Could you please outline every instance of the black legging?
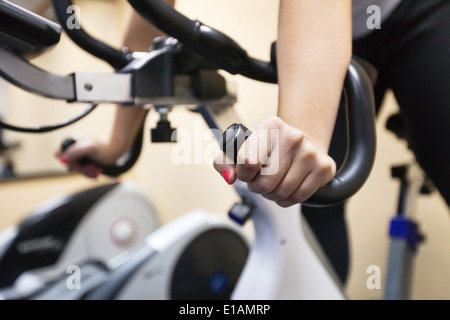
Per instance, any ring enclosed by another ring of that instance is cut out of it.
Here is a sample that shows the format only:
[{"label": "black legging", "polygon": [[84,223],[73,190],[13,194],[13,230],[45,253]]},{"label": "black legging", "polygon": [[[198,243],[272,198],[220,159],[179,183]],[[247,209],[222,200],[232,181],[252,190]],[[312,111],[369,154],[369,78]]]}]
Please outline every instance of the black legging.
[{"label": "black legging", "polygon": [[[353,43],[353,53],[374,65],[379,73],[375,89],[376,106],[378,111],[388,88],[392,90],[398,103],[410,147],[419,163],[450,207],[450,0],[404,0],[393,14],[382,24],[381,29],[375,31],[366,37]],[[311,226],[344,284],[348,276],[349,257],[347,233],[345,219],[345,204],[330,208],[314,208],[302,207],[302,212]],[[342,151],[345,147],[342,143],[343,130],[339,121],[333,139],[330,154],[339,164],[343,156]]]}]

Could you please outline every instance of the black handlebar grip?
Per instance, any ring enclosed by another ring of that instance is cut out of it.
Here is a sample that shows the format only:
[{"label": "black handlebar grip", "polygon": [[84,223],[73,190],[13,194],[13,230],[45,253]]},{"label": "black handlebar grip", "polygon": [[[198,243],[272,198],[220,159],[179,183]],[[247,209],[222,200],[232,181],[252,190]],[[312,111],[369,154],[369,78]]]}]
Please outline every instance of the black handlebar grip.
[{"label": "black handlebar grip", "polygon": [[[142,145],[144,133],[144,122],[141,126],[140,130],[136,136],[132,147],[127,156],[124,160],[120,159],[117,164],[111,165],[104,165],[86,157],[78,160],[78,162],[81,166],[90,165],[94,165],[102,170],[102,174],[112,177],[117,177],[124,173],[133,167],[137,161],[140,155],[142,149]],[[64,151],[70,146],[77,142],[72,138],[68,138],[63,141],[61,146],[61,150]]]},{"label": "black handlebar grip", "polygon": [[72,138],[66,138],[61,145],[61,149],[63,152],[67,150],[67,148],[77,142]]},{"label": "black handlebar grip", "polygon": [[[86,157],[82,158],[77,161],[79,165],[84,166],[90,165],[91,164],[96,166],[102,169],[102,165],[99,164],[93,160],[90,159]],[[61,149],[63,152],[67,150],[67,148],[76,143],[76,139],[75,141],[74,139],[69,137],[64,140],[61,145]]]},{"label": "black handlebar grip", "polygon": [[235,123],[225,130],[222,136],[221,147],[222,150],[231,160],[232,158],[234,163],[237,163],[237,155],[242,145],[248,137],[252,132],[242,124]]}]

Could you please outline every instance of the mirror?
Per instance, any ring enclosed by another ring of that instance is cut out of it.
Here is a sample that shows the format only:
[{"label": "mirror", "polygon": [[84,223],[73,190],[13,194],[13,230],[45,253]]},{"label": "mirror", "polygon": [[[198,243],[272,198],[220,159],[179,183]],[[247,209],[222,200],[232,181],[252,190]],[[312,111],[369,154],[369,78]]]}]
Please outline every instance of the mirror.
[{"label": "mirror", "polygon": [[[59,175],[68,173],[65,167],[55,158],[55,153],[64,139],[75,134],[90,135],[100,139],[106,139],[109,135],[114,113],[114,106],[102,105],[85,118],[65,128],[47,133],[37,134],[23,133],[6,130],[0,130],[0,182],[18,178],[28,178]],[[18,126],[31,128],[62,123],[79,115],[87,109],[89,105],[60,101],[42,97],[20,89],[0,77],[0,118],[6,123]],[[99,0],[78,0],[73,2],[78,6],[79,19],[86,29],[96,37],[105,39],[109,44],[120,48],[131,9],[126,0],[103,1]],[[105,72],[112,72],[111,67],[104,62],[90,55],[78,47],[63,33],[60,42],[53,48],[30,61],[38,67],[57,74],[66,75],[76,71]],[[10,2],[23,7],[35,13],[55,21],[52,6],[50,0],[11,0]]]}]

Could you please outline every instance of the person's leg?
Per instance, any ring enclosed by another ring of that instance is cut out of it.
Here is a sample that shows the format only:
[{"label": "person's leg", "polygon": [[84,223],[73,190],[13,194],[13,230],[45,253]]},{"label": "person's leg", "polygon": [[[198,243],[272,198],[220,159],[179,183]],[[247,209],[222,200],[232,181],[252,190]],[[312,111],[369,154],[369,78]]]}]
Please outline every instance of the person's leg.
[{"label": "person's leg", "polygon": [[447,8],[447,21],[420,38],[408,48],[410,53],[404,55],[393,68],[390,84],[400,107],[409,141],[410,146],[418,162],[444,198],[450,207],[450,4]]},{"label": "person's leg", "polygon": [[354,52],[372,63],[378,69],[383,86],[387,86],[392,89],[401,110],[402,119],[405,125],[410,147],[419,163],[436,186],[446,201],[450,206],[450,146],[449,142],[450,132],[450,65],[450,1],[444,0],[409,0],[403,2],[390,18],[385,23],[380,30],[376,31],[366,38],[354,43]]},{"label": "person's leg", "polygon": [[[449,120],[450,108],[450,82],[450,45],[449,32],[450,0],[405,0],[383,25],[381,30],[377,30],[364,39],[354,42],[353,47],[354,55],[366,60],[375,66],[379,74],[374,90],[376,107],[378,113],[388,87],[393,90],[401,109],[410,139],[411,146],[419,162],[449,204],[450,164],[450,124]],[[302,207],[302,212],[341,280],[345,284],[348,275],[349,259],[348,235],[345,219],[345,203],[334,207],[320,208]],[[345,157],[346,138],[342,114],[339,115],[329,154],[339,165]]]},{"label": "person's leg", "polygon": [[[381,107],[387,88],[392,88],[400,105],[410,138],[412,147],[419,162],[436,185],[449,204],[450,165],[449,124],[450,105],[449,98],[450,63],[449,16],[450,0],[405,0],[383,25],[381,30],[377,30],[364,39],[354,42],[353,47],[354,55],[366,60],[375,66],[379,74],[374,90],[377,113]],[[334,207],[320,208],[302,207],[302,212],[343,283],[347,280],[349,264],[348,234],[345,219],[345,203]],[[346,136],[342,118],[338,119],[330,150],[330,154],[339,165],[344,157]]]}]

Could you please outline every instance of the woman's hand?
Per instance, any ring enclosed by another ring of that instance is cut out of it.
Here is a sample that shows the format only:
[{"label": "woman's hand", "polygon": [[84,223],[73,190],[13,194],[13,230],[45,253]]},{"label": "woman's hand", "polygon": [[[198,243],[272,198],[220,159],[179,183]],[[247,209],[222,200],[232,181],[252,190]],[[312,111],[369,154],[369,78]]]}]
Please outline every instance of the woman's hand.
[{"label": "woman's hand", "polygon": [[214,164],[215,169],[220,173],[229,184],[234,183],[237,178],[247,183],[249,190],[259,194],[283,207],[288,207],[306,200],[320,188],[332,180],[336,172],[336,165],[332,158],[314,140],[301,130],[291,126],[278,117],[271,117],[259,124],[242,146],[237,155],[237,164],[233,164],[231,160],[225,158],[222,154],[216,157]]},{"label": "woman's hand", "polygon": [[91,163],[85,164],[81,163],[83,159],[87,158],[97,163],[100,163],[106,165],[111,165],[115,163],[119,157],[117,154],[109,144],[102,142],[91,137],[78,137],[73,139],[77,142],[68,147],[65,151],[59,149],[55,155],[63,164],[67,165],[70,171],[78,172],[90,178],[97,178],[102,173],[101,168]]}]

